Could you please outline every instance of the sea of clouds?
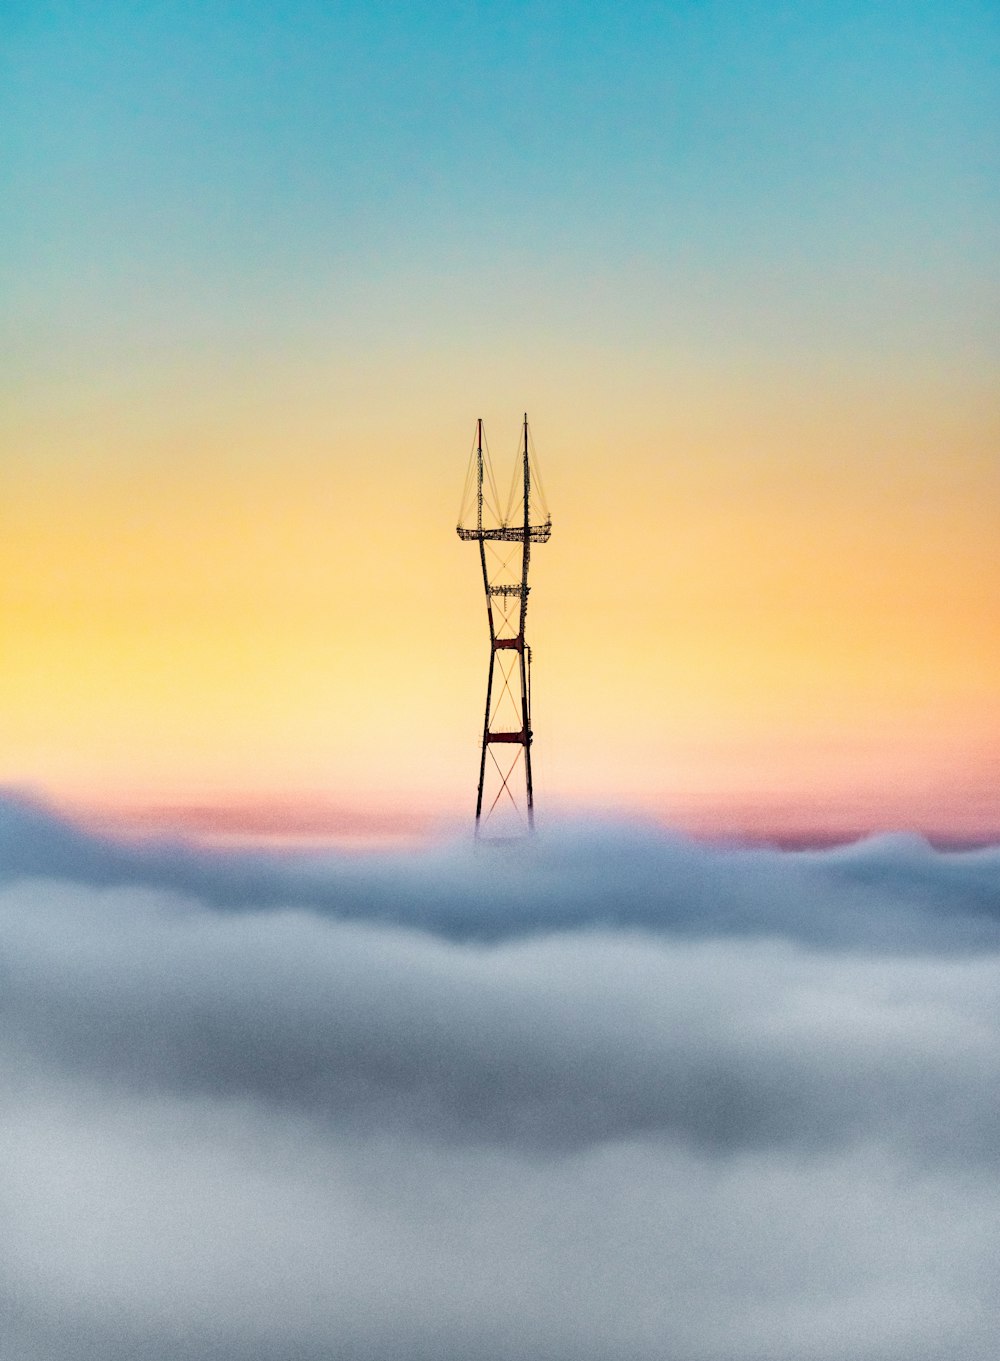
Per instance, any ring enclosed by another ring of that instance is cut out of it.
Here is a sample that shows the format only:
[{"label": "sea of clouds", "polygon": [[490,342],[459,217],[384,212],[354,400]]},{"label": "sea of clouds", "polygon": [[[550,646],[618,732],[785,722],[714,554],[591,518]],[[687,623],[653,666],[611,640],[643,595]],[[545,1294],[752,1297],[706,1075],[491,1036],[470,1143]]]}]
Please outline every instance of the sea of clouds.
[{"label": "sea of clouds", "polygon": [[0,1359],[8,1361],[744,1361],[994,1361],[1000,1263],[1000,849],[945,854],[904,836],[821,853],[706,847],[644,827],[593,823],[556,826],[517,848],[475,850],[467,841],[417,852],[365,856],[211,852],[176,843],[121,844],[97,838],[11,794],[0,799]]}]

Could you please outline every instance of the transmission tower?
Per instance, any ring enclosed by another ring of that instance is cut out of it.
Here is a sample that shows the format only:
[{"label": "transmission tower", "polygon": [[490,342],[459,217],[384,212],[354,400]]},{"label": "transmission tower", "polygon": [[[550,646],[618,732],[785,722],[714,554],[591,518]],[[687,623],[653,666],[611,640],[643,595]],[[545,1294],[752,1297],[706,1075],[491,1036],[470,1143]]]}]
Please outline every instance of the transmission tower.
[{"label": "transmission tower", "polygon": [[[531,758],[531,650],[524,637],[529,590],[528,580],[531,545],[549,541],[552,521],[546,508],[525,414],[510,491],[501,503],[484,435],[482,419],[477,422],[457,530],[460,539],[478,542],[491,644],[476,809],[476,837],[482,835],[485,824],[492,820],[490,836],[533,830],[533,792]],[[474,524],[468,524],[475,506]]]}]

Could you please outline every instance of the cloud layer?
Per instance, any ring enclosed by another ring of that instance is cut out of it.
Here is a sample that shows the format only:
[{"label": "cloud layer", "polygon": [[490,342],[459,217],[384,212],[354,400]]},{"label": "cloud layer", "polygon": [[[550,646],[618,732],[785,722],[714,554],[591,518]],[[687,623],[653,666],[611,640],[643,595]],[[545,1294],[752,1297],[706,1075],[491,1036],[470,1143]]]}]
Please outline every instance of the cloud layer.
[{"label": "cloud layer", "polygon": [[994,1354],[1000,1159],[1000,859],[996,850],[948,856],[900,839],[810,856],[714,850],[624,827],[562,828],[517,855],[460,848],[388,858],[221,856],[162,845],[125,848],[93,840],[40,810],[9,799],[0,804],[0,978],[4,1014],[0,1058],[6,1148],[0,1269],[12,1358],[92,1360],[275,1359],[627,1361],[984,1360]]},{"label": "cloud layer", "polygon": [[916,836],[884,836],[835,851],[790,853],[735,847],[712,851],[654,828],[608,823],[564,823],[512,855],[485,847],[476,855],[467,843],[414,854],[358,859],[342,855],[207,852],[187,843],[164,840],[118,842],[91,836],[45,808],[11,794],[0,796],[0,884],[31,877],[62,879],[97,888],[124,886],[166,890],[230,912],[295,906],[331,917],[418,928],[457,940],[495,941],[524,934],[585,928],[631,929],[691,937],[780,935],[806,943],[872,951],[1000,949],[1000,848],[940,853]]}]

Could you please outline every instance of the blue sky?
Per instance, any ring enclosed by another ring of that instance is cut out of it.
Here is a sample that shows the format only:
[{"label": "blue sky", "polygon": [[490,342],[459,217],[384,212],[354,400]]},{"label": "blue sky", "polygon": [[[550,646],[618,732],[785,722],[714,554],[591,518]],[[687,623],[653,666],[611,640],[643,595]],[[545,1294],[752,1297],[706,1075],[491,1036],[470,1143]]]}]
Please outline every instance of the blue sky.
[{"label": "blue sky", "polygon": [[[948,789],[996,787],[981,734],[994,731],[996,421],[1000,20],[987,4],[258,5],[54,4],[7,7],[0,79],[4,198],[0,222],[0,437],[8,470],[4,578],[12,591],[7,773],[58,792],[66,783],[63,755],[81,781],[122,711],[138,704],[115,750],[191,752],[192,769],[231,726],[234,658],[243,655],[267,704],[231,735],[218,779],[246,786],[263,733],[274,743],[262,780],[322,785],[359,735],[344,786],[352,790],[381,742],[417,783],[424,768],[423,732],[404,718],[405,599],[438,631],[425,635],[429,725],[456,738],[438,787],[458,799],[460,710],[481,684],[460,670],[477,642],[449,535],[473,422],[483,415],[494,449],[505,451],[523,411],[530,411],[557,528],[548,579],[532,597],[555,695],[582,698],[551,752],[556,766],[593,711],[630,714],[633,747],[613,788],[626,801],[681,766],[758,789],[787,741],[788,806],[803,807],[830,742],[879,753],[866,777],[922,788],[929,767]],[[607,624],[614,665],[580,667],[579,600]],[[375,698],[345,732],[320,735],[335,696],[352,689]],[[240,642],[231,630],[291,591],[277,621]],[[895,726],[911,745],[904,759],[879,745]],[[217,613],[194,638],[191,609],[207,601]],[[92,698],[75,681],[81,647],[90,659]],[[291,636],[288,623],[305,598],[315,610]],[[575,790],[585,774],[566,766],[555,785]],[[377,797],[400,772],[386,753]],[[316,650],[335,637],[344,666]],[[158,787],[152,764],[127,778]],[[384,738],[386,712],[406,731]],[[712,768],[712,742],[731,754]]]},{"label": "blue sky", "polygon": [[[636,294],[651,287],[660,306],[692,276],[714,276],[703,290],[750,295],[741,322],[772,293],[759,276],[778,272],[779,308],[795,313],[797,292],[836,312],[837,275],[857,270],[923,334],[954,319],[976,326],[977,299],[995,250],[998,30],[996,12],[984,4],[808,4],[804,5],[254,5],[33,5],[10,17],[2,109],[8,133],[7,287],[19,301],[65,315],[75,294],[96,311],[119,291],[157,295],[209,290],[234,327],[254,297],[272,303],[342,270],[368,278],[392,277],[416,294],[415,277],[448,277],[466,296],[430,304],[445,326],[469,304],[533,300],[533,323],[568,322],[574,292],[590,293],[600,315],[620,306],[650,327]],[[844,342],[865,345],[866,316],[860,315]]]}]

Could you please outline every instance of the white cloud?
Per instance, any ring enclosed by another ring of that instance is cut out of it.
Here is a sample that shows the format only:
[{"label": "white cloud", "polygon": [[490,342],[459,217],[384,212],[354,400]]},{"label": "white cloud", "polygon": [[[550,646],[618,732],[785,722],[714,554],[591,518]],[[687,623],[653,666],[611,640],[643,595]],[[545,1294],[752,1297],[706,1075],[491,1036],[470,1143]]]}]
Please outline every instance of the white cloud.
[{"label": "white cloud", "polygon": [[[233,1361],[237,1358],[482,1361],[653,1361],[984,1361],[994,1353],[1000,1163],[1000,951],[995,940],[996,856],[945,857],[902,843],[814,857],[717,852],[618,828],[539,839],[532,864],[509,865],[521,892],[519,915],[502,916],[496,860],[459,851],[392,860],[267,862],[292,906],[220,911],[220,884],[247,884],[246,865],[162,849],[134,854],[79,842],[58,880],[29,875],[0,860],[1,1105],[5,1113],[1,1264],[11,1358],[21,1361]],[[168,891],[165,867],[194,865],[205,893]]]}]

